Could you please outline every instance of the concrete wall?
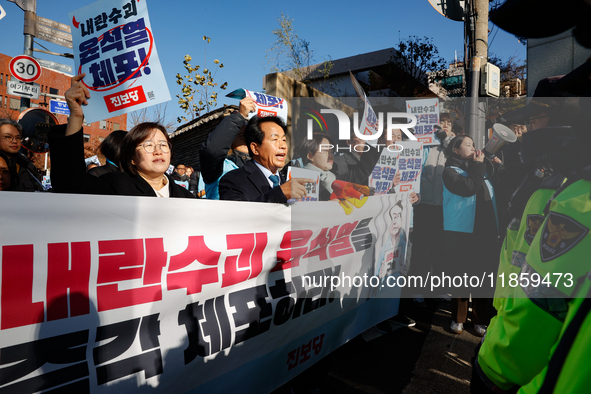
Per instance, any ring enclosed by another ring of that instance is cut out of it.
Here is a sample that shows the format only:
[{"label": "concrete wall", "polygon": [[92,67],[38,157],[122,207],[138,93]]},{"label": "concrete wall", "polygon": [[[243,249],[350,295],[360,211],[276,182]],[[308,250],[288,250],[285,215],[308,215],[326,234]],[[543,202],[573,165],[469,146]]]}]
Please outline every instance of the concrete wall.
[{"label": "concrete wall", "polygon": [[539,81],[544,78],[552,76],[562,75],[566,74],[584,63],[591,54],[591,49],[584,48],[578,44],[572,35],[572,29],[561,34],[543,39],[528,39],[527,58],[528,69],[527,88],[528,96],[532,96]]}]

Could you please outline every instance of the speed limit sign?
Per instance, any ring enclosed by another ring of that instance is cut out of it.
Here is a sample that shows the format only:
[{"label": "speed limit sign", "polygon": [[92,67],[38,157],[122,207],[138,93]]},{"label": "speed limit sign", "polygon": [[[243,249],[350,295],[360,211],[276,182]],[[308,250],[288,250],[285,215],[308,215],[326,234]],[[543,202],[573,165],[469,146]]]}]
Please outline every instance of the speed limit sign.
[{"label": "speed limit sign", "polygon": [[33,58],[25,55],[21,55],[13,58],[10,62],[9,66],[11,74],[17,79],[23,82],[32,82],[38,79],[41,75],[41,67],[39,63]]}]

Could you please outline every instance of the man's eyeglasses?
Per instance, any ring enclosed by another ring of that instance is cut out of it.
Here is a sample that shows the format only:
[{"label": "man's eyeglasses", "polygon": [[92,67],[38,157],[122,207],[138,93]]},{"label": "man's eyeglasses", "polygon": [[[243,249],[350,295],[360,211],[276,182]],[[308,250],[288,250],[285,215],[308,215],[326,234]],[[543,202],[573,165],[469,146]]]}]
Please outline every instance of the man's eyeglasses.
[{"label": "man's eyeglasses", "polygon": [[1,137],[10,142],[14,140],[18,142],[22,141],[22,137],[19,135],[15,136],[8,134]]},{"label": "man's eyeglasses", "polygon": [[150,142],[144,142],[146,143],[139,144],[138,147],[140,146],[143,147],[144,151],[151,154],[155,152],[155,147],[159,147],[162,152],[165,153],[169,153],[171,149],[171,144],[168,142],[162,142],[158,143]]}]

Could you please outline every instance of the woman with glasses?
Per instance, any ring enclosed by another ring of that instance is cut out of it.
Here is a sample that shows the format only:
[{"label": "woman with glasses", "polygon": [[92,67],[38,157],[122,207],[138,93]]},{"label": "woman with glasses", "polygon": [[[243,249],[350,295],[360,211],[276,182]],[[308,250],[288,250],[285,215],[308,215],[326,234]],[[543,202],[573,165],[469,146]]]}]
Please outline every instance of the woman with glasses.
[{"label": "woman with glasses", "polygon": [[72,78],[72,87],[64,94],[70,110],[68,125],[55,127],[49,137],[52,166],[52,189],[57,192],[141,196],[188,198],[194,197],[189,191],[178,185],[165,173],[170,165],[172,153],[170,139],[164,127],[159,124],[149,122],[138,124],[129,131],[122,141],[120,162],[123,172],[111,172],[97,178],[85,172],[82,125],[84,117],[82,106],[87,104],[90,97],[89,89],[81,82],[86,74],[81,74]]}]

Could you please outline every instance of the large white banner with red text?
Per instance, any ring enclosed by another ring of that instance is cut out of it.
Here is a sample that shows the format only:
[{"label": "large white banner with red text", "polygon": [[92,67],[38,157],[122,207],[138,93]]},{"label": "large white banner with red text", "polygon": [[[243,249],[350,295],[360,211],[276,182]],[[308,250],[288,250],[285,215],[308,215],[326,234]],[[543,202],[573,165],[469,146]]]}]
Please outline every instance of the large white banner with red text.
[{"label": "large white banner with red text", "polygon": [[[58,388],[80,393],[187,392],[269,392],[303,371],[341,345],[378,322],[397,314],[399,289],[386,287],[371,289],[361,279],[378,271],[398,276],[394,263],[381,259],[377,264],[389,264],[385,270],[376,265],[376,255],[402,252],[408,231],[406,194],[372,197],[347,216],[337,201],[296,203],[291,205],[112,196],[82,196],[59,194],[2,192],[3,205],[10,207],[1,214],[0,339],[0,391],[10,393],[36,392]],[[390,225],[394,218],[405,222]]]}]

